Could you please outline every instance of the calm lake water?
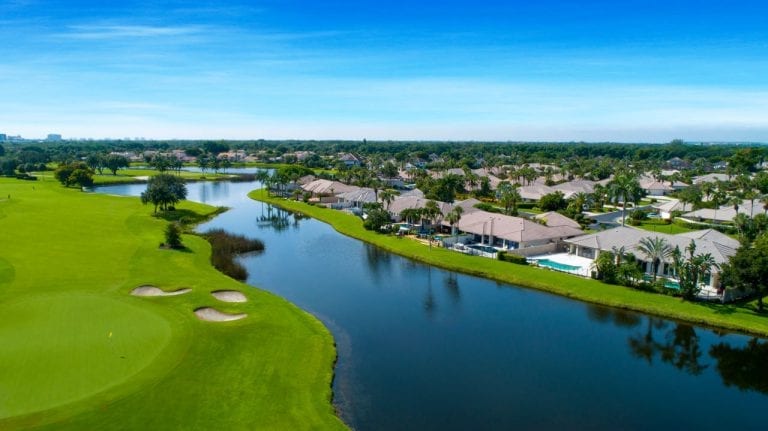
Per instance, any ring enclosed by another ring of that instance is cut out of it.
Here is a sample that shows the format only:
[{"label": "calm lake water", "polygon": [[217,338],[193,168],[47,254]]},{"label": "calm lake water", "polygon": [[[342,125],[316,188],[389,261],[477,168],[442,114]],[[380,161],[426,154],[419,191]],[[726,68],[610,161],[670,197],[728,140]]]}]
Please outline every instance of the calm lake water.
[{"label": "calm lake water", "polygon": [[[340,351],[334,386],[335,401],[345,422],[360,430],[578,429],[767,429],[761,414],[768,405],[768,348],[764,341],[574,301],[557,296],[433,268],[396,256],[342,235],[317,220],[302,218],[248,199],[246,195],[257,183],[188,183],[189,199],[233,208],[198,229],[218,227],[264,240],[266,252],[241,259],[251,273],[247,283],[279,294],[320,318],[332,331]],[[145,189],[144,184],[101,187],[99,192],[136,195]]]}]

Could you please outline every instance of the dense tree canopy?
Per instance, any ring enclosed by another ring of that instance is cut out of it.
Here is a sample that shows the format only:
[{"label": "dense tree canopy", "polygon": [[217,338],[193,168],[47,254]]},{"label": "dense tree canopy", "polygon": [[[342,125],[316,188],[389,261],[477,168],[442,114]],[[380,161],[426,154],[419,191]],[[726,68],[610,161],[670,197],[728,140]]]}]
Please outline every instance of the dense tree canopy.
[{"label": "dense tree canopy", "polygon": [[730,258],[729,263],[723,266],[723,278],[727,285],[740,289],[753,289],[757,292],[758,306],[758,310],[763,311],[763,297],[768,291],[768,234],[763,234],[752,244],[748,244],[744,245]]},{"label": "dense tree canopy", "polygon": [[186,198],[187,194],[186,186],[183,179],[174,175],[168,174],[160,174],[150,178],[147,185],[147,189],[141,194],[141,200],[143,204],[152,203],[154,206],[154,212],[157,212],[158,206],[163,212],[180,201]]},{"label": "dense tree canopy", "polygon": [[64,164],[60,165],[54,172],[54,177],[66,187],[76,185],[80,187],[89,187],[93,185],[93,170],[84,163],[82,162],[73,162],[75,163]]}]

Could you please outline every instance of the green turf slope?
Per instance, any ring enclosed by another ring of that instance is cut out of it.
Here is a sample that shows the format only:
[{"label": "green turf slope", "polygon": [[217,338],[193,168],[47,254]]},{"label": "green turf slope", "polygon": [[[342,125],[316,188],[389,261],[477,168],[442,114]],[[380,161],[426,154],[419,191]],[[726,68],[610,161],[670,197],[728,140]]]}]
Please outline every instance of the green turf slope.
[{"label": "green turf slope", "polygon": [[[209,263],[210,247],[201,237],[185,235],[186,252],[159,249],[165,221],[151,217],[151,210],[136,199],[84,193],[47,181],[33,183],[0,178],[0,353],[0,430],[36,428],[61,430],[104,429],[345,429],[330,405],[332,370],[335,352],[331,336],[318,320],[279,297],[242,284],[220,274]],[[249,314],[244,320],[223,323],[199,321],[192,310],[206,305],[225,312]],[[129,294],[135,287],[148,284],[167,290],[191,288],[188,294],[168,297],[136,297]],[[221,289],[239,290],[249,298],[247,303],[233,304],[217,301],[209,292]],[[214,208],[185,202],[181,208],[209,214]]]}]

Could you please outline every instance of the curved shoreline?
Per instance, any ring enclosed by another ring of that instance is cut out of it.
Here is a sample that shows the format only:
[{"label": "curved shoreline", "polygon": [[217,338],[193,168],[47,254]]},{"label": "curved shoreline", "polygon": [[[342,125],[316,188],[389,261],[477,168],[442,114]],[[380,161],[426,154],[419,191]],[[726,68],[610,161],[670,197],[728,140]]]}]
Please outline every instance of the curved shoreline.
[{"label": "curved shoreline", "polygon": [[758,315],[746,307],[733,304],[726,305],[697,302],[685,302],[678,298],[636,290],[622,286],[608,285],[595,280],[578,277],[568,274],[494,260],[468,256],[441,248],[428,248],[420,244],[400,238],[378,234],[364,229],[359,218],[342,212],[287,199],[268,196],[260,188],[247,194],[252,199],[274,205],[287,210],[309,216],[330,225],[339,233],[373,245],[404,257],[448,270],[551,293],[585,302],[644,313],[706,327],[724,329],[768,338],[768,316]]}]

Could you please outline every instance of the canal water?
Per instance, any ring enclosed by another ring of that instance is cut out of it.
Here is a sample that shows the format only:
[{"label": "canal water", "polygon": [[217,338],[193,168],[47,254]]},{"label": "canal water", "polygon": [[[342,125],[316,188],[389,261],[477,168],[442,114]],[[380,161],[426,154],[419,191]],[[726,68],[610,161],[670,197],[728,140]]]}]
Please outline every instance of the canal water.
[{"label": "canal water", "polygon": [[[584,303],[552,295],[422,265],[339,234],[327,225],[250,200],[246,194],[259,183],[188,183],[189,199],[232,208],[198,229],[221,228],[264,240],[266,252],[241,258],[249,273],[248,283],[279,294],[321,319],[334,334],[339,354],[334,385],[335,402],[345,422],[358,430],[603,429],[766,429],[762,413],[768,405],[768,345],[765,341]],[[144,185],[101,186],[100,192],[135,196],[145,189]]]}]

